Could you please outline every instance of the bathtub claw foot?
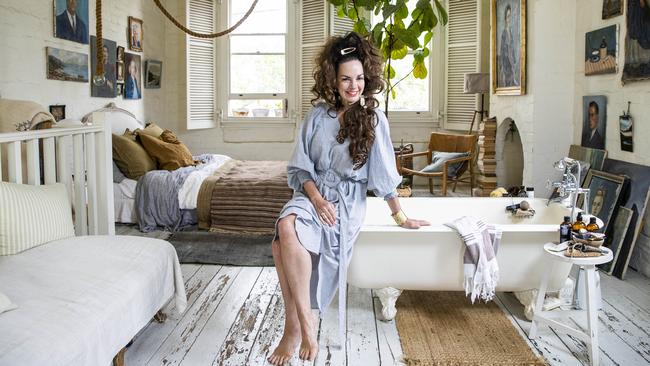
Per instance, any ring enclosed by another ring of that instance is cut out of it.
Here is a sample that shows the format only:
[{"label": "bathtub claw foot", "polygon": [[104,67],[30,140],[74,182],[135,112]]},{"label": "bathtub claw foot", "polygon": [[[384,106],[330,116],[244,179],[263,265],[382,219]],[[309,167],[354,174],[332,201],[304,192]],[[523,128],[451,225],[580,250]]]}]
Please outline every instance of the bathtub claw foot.
[{"label": "bathtub claw foot", "polygon": [[382,304],[382,315],[385,321],[389,321],[394,319],[396,315],[396,309],[395,304],[402,291],[398,289],[391,287],[386,287],[375,291]]}]

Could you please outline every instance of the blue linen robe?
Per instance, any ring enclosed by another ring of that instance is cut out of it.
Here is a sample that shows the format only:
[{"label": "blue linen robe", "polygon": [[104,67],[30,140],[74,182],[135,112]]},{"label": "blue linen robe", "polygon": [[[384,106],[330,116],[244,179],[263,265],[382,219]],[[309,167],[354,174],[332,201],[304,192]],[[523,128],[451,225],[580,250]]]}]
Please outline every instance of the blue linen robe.
[{"label": "blue linen robe", "polygon": [[[345,321],[347,268],[351,258],[353,245],[359,234],[366,212],[366,196],[368,190],[372,190],[376,195],[387,200],[397,196],[396,189],[401,180],[396,168],[394,152],[390,137],[388,121],[384,113],[380,109],[375,110],[375,140],[370,150],[367,162],[358,170],[353,170],[353,164],[349,152],[349,138],[341,144],[336,141],[340,125],[333,112],[328,113],[329,106],[321,103],[312,109],[303,122],[292,157],[288,165],[288,184],[294,191],[293,198],[283,207],[278,220],[292,214],[296,215],[295,227],[299,241],[312,254],[312,269],[310,292],[312,308],[318,308],[322,316],[339,288],[339,335],[344,341]],[[309,180],[313,180],[324,199],[334,204],[337,218],[335,226],[330,226],[322,223],[314,207],[303,189],[303,183]],[[386,215],[391,214],[387,206]]]}]

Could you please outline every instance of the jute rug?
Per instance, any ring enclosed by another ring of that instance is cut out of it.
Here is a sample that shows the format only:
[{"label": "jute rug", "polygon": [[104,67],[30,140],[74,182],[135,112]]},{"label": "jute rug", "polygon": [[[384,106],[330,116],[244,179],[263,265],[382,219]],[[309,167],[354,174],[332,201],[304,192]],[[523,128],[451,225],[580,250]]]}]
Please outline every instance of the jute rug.
[{"label": "jute rug", "polygon": [[548,365],[543,358],[536,356],[505,315],[494,302],[473,304],[460,292],[404,291],[398,300],[396,321],[405,360],[408,365],[428,366],[437,365]]},{"label": "jute rug", "polygon": [[218,233],[206,231],[179,231],[172,234],[168,240],[176,249],[180,263],[192,263],[247,266],[274,266],[271,246],[272,236],[264,235],[262,236]]}]

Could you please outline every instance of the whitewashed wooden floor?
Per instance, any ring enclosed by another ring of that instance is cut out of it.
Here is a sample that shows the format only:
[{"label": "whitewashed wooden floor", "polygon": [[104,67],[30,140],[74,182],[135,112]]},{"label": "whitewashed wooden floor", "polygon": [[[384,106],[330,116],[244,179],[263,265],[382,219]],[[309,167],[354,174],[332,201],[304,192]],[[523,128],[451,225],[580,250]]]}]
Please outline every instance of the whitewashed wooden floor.
[{"label": "whitewashed wooden floor", "polygon": [[[266,365],[265,360],[281,337],[283,318],[283,306],[276,274],[273,268],[183,264],[182,268],[188,296],[188,308],[183,315],[177,314],[172,303],[164,309],[168,316],[167,322],[160,324],[153,322],[140,332],[126,352],[125,359],[127,366],[146,365]],[[623,366],[650,365],[650,279],[630,269],[625,282],[601,273],[602,309],[599,315],[600,355],[601,365],[618,365]],[[314,365],[348,365],[352,366],[401,365],[402,351],[394,321],[388,322],[380,321],[380,303],[370,290],[348,287],[347,345],[339,350],[337,336],[336,303],[325,315],[319,325],[318,334],[320,350]],[[522,306],[511,293],[498,293],[495,301],[535,352],[541,355],[552,365],[589,365],[587,348],[584,342],[545,327],[541,328],[537,340],[530,342],[524,335],[532,324],[524,318]],[[165,239],[170,235],[164,232],[140,233],[133,226],[117,225],[117,234],[143,235]],[[573,326],[586,327],[586,318],[571,318]],[[294,358],[290,365],[312,365]]]}]

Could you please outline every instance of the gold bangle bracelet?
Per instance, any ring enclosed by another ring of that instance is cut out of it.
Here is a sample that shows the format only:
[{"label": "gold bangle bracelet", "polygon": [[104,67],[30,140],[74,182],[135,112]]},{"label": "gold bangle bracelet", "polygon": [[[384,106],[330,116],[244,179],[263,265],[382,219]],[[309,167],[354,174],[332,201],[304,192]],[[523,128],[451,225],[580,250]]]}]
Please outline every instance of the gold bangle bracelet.
[{"label": "gold bangle bracelet", "polygon": [[407,218],[406,216],[402,210],[401,210],[396,213],[391,215],[392,217],[395,221],[398,226],[402,226],[407,220]]}]

